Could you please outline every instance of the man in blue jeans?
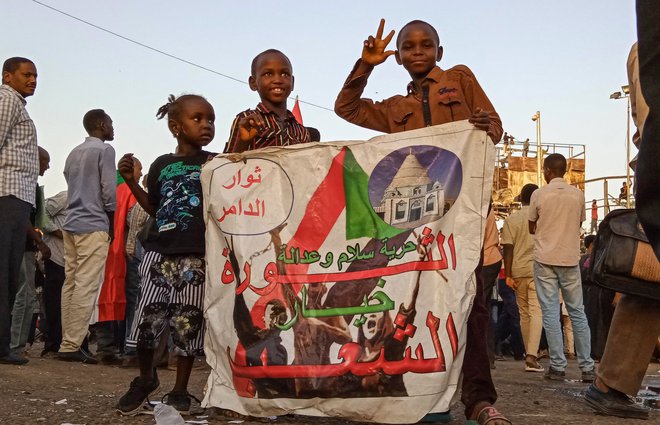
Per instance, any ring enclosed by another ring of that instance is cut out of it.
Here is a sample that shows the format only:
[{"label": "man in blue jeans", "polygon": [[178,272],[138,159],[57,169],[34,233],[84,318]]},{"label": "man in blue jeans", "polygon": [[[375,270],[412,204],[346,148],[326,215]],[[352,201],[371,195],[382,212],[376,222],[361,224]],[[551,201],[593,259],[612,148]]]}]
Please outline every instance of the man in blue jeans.
[{"label": "man in blue jeans", "polygon": [[564,353],[563,340],[560,322],[560,307],[559,290],[561,292],[573,326],[575,346],[583,382],[594,382],[594,362],[590,356],[591,350],[590,330],[584,310],[581,280],[579,267],[581,223],[586,219],[584,194],[578,189],[570,185],[563,179],[567,166],[566,158],[560,154],[551,154],[544,161],[543,168],[544,178],[547,184],[534,192],[531,197],[528,220],[530,233],[534,235],[534,278],[550,352],[550,367],[545,375],[546,379],[564,380],[567,363]]}]

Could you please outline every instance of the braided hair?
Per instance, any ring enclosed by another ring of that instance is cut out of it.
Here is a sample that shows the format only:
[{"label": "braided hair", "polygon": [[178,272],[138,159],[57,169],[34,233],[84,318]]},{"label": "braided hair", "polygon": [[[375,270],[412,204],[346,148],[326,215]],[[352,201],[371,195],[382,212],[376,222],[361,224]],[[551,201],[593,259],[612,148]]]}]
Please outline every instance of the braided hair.
[{"label": "braided hair", "polygon": [[173,94],[169,94],[167,103],[160,107],[157,112],[156,116],[158,120],[159,120],[167,116],[172,119],[176,119],[179,117],[180,109],[181,105],[187,100],[194,99],[201,99],[207,101],[203,96],[191,94],[182,95],[177,98]]}]

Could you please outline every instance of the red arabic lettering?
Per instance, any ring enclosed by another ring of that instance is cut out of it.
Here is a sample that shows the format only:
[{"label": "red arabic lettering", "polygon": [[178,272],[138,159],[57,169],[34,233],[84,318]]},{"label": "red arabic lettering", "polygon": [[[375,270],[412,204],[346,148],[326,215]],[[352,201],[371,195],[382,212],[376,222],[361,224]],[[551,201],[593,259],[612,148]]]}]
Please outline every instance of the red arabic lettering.
[{"label": "red arabic lettering", "polygon": [[450,343],[452,350],[453,358],[455,359],[457,354],[458,346],[458,337],[452,314],[450,312],[446,325],[446,330],[449,337]]},{"label": "red arabic lettering", "polygon": [[237,174],[232,177],[232,183],[229,185],[228,186],[222,185],[222,187],[226,189],[230,189],[234,187],[238,184],[240,183],[241,177],[241,170],[239,169]]},{"label": "red arabic lettering", "polygon": [[425,373],[446,372],[445,360],[438,334],[439,320],[429,312],[426,323],[433,341],[437,358],[425,359],[423,348],[420,343],[415,350],[415,358],[412,357],[412,347],[406,347],[402,360],[386,360],[383,347],[376,359],[370,362],[359,362],[363,348],[357,343],[349,342],[342,345],[338,353],[338,359],[343,360],[339,363],[335,364],[301,365],[274,365],[250,366],[237,365],[231,357],[229,346],[226,350],[233,376],[253,379],[276,378],[320,378],[341,376],[350,373],[357,376],[371,376],[381,372],[388,375],[400,375],[406,373]]},{"label": "red arabic lettering", "polygon": [[232,182],[226,185],[222,185],[222,187],[229,190],[237,186],[237,185],[245,188],[249,188],[254,184],[258,184],[262,182],[261,175],[259,174],[261,171],[260,167],[256,166],[254,172],[257,176],[256,178],[253,174],[249,174],[246,179],[247,184],[242,184],[241,169],[239,169],[237,173],[232,177]]},{"label": "red arabic lettering", "polygon": [[452,258],[452,270],[456,270],[456,253],[455,249],[453,233],[449,236],[448,243],[450,249],[450,253]]}]

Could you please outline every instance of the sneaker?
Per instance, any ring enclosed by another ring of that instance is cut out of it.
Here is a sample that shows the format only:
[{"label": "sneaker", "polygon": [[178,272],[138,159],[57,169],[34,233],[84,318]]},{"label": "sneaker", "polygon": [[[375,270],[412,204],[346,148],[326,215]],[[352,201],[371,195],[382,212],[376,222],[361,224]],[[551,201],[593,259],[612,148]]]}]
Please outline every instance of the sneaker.
[{"label": "sneaker", "polygon": [[565,372],[556,370],[550,366],[548,370],[546,372],[544,376],[544,378],[549,380],[564,381],[565,379]]},{"label": "sneaker", "polygon": [[190,414],[191,398],[198,402],[197,403],[201,404],[201,401],[186,391],[181,392],[177,391],[172,391],[172,392],[165,394],[162,399],[162,402],[171,406],[175,408],[179,413],[184,414]]},{"label": "sneaker", "polygon": [[86,354],[82,350],[78,350],[73,352],[58,352],[56,355],[56,359],[63,361],[74,362],[78,362],[86,364],[98,364],[98,361],[91,356]]},{"label": "sneaker", "polygon": [[587,383],[591,383],[595,381],[595,369],[593,368],[591,369],[586,371],[582,371],[581,378],[582,382]]},{"label": "sneaker", "polygon": [[152,380],[144,380],[137,376],[131,383],[129,389],[119,400],[116,407],[120,414],[131,416],[137,414],[145,402],[158,391],[160,383],[157,375],[154,369],[154,375]]},{"label": "sneaker", "polygon": [[11,352],[6,355],[1,357],[0,358],[0,364],[22,365],[27,364],[29,360],[23,356],[17,354],[12,352]]},{"label": "sneaker", "polygon": [[642,405],[637,404],[629,397],[625,394],[610,388],[609,392],[602,392],[593,384],[589,386],[585,396],[585,400],[588,405],[598,413],[605,415],[627,418],[648,419],[649,415],[649,409]]}]

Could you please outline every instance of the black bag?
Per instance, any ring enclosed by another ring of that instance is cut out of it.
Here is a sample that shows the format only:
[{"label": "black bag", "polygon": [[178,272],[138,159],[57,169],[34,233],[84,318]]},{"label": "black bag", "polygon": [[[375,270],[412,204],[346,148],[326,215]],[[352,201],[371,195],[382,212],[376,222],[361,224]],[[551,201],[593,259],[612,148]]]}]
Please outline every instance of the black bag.
[{"label": "black bag", "polygon": [[660,264],[638,220],[634,209],[622,209],[613,211],[606,216],[600,224],[593,246],[591,256],[591,279],[600,286],[618,292],[652,299],[660,300]]}]

